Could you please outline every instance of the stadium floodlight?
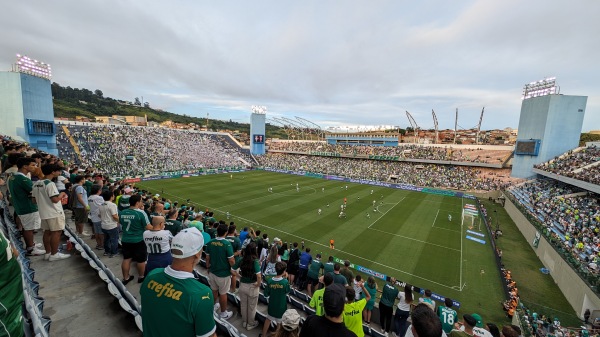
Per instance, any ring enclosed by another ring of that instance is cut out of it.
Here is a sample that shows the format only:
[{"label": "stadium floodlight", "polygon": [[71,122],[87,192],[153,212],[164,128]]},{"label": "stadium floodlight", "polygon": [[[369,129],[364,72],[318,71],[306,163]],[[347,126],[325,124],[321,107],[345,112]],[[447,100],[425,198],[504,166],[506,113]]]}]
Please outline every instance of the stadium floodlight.
[{"label": "stadium floodlight", "polygon": [[51,68],[49,64],[33,59],[25,55],[16,54],[17,58],[15,65],[15,71],[18,72],[31,75],[42,78],[50,80],[52,75]]},{"label": "stadium floodlight", "polygon": [[252,112],[256,114],[266,114],[267,110],[266,106],[257,106],[253,105],[251,108]]},{"label": "stadium floodlight", "polygon": [[523,91],[522,95],[522,99],[525,99],[542,96],[556,94],[559,92],[559,88],[556,83],[556,77],[550,77],[539,81],[529,83],[525,85]]}]

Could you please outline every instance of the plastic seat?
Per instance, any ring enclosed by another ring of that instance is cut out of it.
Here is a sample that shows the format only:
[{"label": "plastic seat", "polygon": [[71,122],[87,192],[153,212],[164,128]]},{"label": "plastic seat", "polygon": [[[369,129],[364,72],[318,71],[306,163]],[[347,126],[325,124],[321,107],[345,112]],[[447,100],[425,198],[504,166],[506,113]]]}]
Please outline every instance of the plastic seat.
[{"label": "plastic seat", "polygon": [[296,299],[292,297],[289,297],[291,301],[292,306],[297,309],[301,311],[304,311],[304,307],[303,303]]}]

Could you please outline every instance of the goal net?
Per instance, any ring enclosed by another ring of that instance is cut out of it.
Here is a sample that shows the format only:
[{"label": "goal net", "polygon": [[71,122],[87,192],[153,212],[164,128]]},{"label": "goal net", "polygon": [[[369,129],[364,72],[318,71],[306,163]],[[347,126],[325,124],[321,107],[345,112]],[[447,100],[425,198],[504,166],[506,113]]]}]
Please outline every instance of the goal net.
[{"label": "goal net", "polygon": [[475,205],[469,204],[465,204],[462,210],[461,223],[461,228],[466,223],[469,227],[471,229],[477,224],[479,227],[479,213]]}]

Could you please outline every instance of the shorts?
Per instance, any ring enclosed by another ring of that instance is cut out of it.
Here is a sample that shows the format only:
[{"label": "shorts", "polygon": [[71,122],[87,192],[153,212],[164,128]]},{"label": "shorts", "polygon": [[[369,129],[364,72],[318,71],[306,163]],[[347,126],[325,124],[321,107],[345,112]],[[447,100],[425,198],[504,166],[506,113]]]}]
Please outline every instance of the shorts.
[{"label": "shorts", "polygon": [[145,242],[141,241],[136,243],[122,242],[122,249],[123,259],[131,259],[138,263],[142,263],[146,262],[147,258],[147,254]]},{"label": "shorts", "polygon": [[275,324],[279,324],[281,321],[282,320],[281,317],[279,318],[274,317],[268,314],[265,316],[271,321],[277,323]]},{"label": "shorts", "polygon": [[297,275],[298,273],[299,266],[297,265],[292,264],[288,264],[287,269],[287,273],[291,275]]},{"label": "shorts", "polygon": [[102,222],[100,221],[98,222],[92,222],[94,231],[94,233],[99,234],[103,234],[102,229]]},{"label": "shorts", "polygon": [[45,230],[54,231],[61,231],[65,229],[65,220],[64,216],[59,216],[59,217],[47,219],[42,219],[41,222],[41,229]]},{"label": "shorts", "polygon": [[154,269],[159,268],[165,268],[171,264],[173,259],[170,250],[169,252],[158,254],[148,254],[148,259],[145,270],[144,275],[145,276]]},{"label": "shorts", "polygon": [[41,227],[41,219],[38,211],[35,212],[21,215],[17,215],[21,221],[22,226],[24,230],[33,230],[40,229]]},{"label": "shorts", "polygon": [[307,280],[308,280],[308,284],[312,285],[314,288],[319,282],[319,280],[318,279],[314,279],[310,277],[308,277]]},{"label": "shorts", "polygon": [[219,296],[220,295],[227,294],[230,288],[231,282],[231,277],[227,276],[228,277],[219,277],[212,273],[209,273],[209,283],[211,290],[216,291],[218,291]]},{"label": "shorts", "polygon": [[84,208],[74,208],[73,211],[75,218],[75,224],[83,224],[87,223],[88,219],[88,213],[86,209]]}]

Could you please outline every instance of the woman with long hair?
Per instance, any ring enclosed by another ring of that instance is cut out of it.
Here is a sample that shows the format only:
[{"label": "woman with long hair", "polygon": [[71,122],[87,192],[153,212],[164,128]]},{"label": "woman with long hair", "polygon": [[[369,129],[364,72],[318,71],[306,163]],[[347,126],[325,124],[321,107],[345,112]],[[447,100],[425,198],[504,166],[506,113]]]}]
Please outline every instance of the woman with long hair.
[{"label": "woman with long hair", "polygon": [[[370,324],[372,311],[374,307],[376,294],[378,289],[377,288],[377,284],[372,276],[369,276],[365,285],[366,292],[370,294],[370,299],[368,300],[363,312],[363,319],[369,326]],[[363,292],[361,296],[366,298],[365,292]]]},{"label": "woman with long hair", "polygon": [[263,273],[264,279],[267,280],[276,276],[277,275],[275,267],[276,263],[281,260],[278,253],[278,249],[276,245],[272,245],[266,258],[264,262]]},{"label": "woman with long hair", "polygon": [[408,284],[406,284],[403,292],[399,292],[398,295],[399,302],[398,303],[396,312],[394,316],[394,327],[393,329],[397,337],[404,337],[408,326],[407,324],[407,320],[410,314],[410,306],[413,301],[412,286]]},{"label": "woman with long hair", "polygon": [[248,330],[250,330],[258,326],[259,322],[255,320],[256,311],[259,294],[259,291],[262,280],[260,270],[260,265],[258,260],[256,243],[250,242],[245,248],[243,252],[243,258],[234,264],[232,270],[240,279],[240,285],[238,294],[240,298],[242,320],[243,318],[242,326]]}]

